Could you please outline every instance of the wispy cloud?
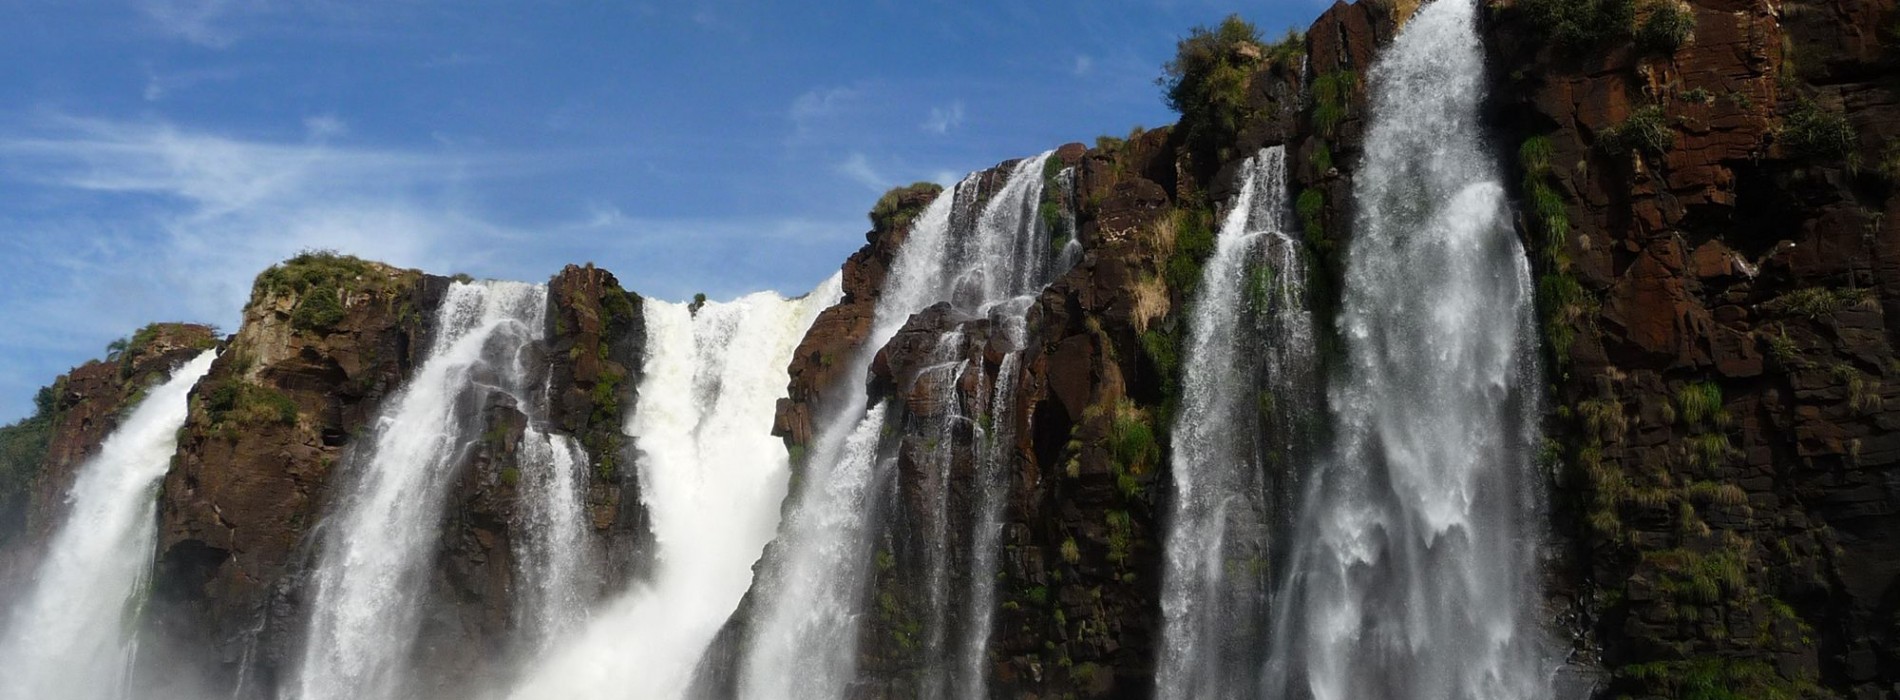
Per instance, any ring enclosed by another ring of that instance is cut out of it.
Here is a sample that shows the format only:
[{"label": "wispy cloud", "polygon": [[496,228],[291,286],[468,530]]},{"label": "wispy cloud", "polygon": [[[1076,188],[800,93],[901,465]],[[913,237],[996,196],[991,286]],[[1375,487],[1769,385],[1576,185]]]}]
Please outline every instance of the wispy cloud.
[{"label": "wispy cloud", "polygon": [[1074,59],[1072,70],[1073,74],[1077,76],[1084,76],[1089,74],[1093,70],[1094,61],[1092,57],[1086,54],[1078,54]]},{"label": "wispy cloud", "polygon": [[809,90],[794,99],[788,111],[788,116],[792,124],[795,138],[807,137],[824,122],[837,119],[859,100],[863,93],[862,88],[839,86]]},{"label": "wispy cloud", "polygon": [[874,168],[866,155],[860,152],[854,152],[843,162],[838,165],[838,171],[875,192],[883,192],[889,185],[890,181]]},{"label": "wispy cloud", "polygon": [[924,131],[942,136],[962,124],[965,116],[965,107],[963,101],[959,100],[945,107],[933,107],[928,118],[922,125]]},{"label": "wispy cloud", "polygon": [[[192,43],[211,48],[223,48],[230,45],[236,37],[220,23],[234,12],[244,8],[235,0],[138,0],[137,7],[161,32]],[[248,4],[262,6],[254,0]]]}]

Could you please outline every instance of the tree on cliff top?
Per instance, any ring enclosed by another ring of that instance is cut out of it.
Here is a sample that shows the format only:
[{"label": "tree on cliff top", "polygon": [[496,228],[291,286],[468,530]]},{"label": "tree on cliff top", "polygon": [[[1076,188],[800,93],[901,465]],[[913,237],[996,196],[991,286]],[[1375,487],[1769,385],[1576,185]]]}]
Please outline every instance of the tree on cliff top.
[{"label": "tree on cliff top", "polygon": [[1164,65],[1164,74],[1156,83],[1165,88],[1165,102],[1182,116],[1181,126],[1191,144],[1203,152],[1215,152],[1223,144],[1231,143],[1248,116],[1246,89],[1252,75],[1266,57],[1262,41],[1256,28],[1236,15],[1230,15],[1216,27],[1197,27],[1177,43],[1177,56]]}]

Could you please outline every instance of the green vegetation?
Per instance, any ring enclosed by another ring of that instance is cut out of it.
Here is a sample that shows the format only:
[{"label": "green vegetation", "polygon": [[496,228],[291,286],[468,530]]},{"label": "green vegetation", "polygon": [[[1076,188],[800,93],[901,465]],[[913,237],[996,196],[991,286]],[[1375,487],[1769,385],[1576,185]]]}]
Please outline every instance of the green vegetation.
[{"label": "green vegetation", "polygon": [[1165,275],[1169,286],[1185,297],[1190,296],[1200,283],[1202,267],[1217,249],[1217,233],[1214,228],[1213,213],[1202,207],[1187,207],[1174,210],[1172,222],[1175,233],[1174,249],[1167,262]]},{"label": "green vegetation", "polygon": [[1842,113],[1825,109],[1810,99],[1803,98],[1799,100],[1794,110],[1783,119],[1778,131],[1778,140],[1787,150],[1789,154],[1799,158],[1816,159],[1850,159],[1858,142],[1858,134]]},{"label": "green vegetation", "polygon": [[1602,133],[1597,143],[1600,148],[1612,153],[1642,152],[1658,156],[1666,154],[1675,145],[1675,133],[1661,107],[1652,105],[1637,110],[1621,124]]},{"label": "green vegetation", "polygon": [[1678,0],[1652,0],[1645,5],[1647,16],[1636,31],[1636,40],[1639,46],[1652,51],[1673,54],[1691,38],[1696,28],[1696,20],[1693,10]]},{"label": "green vegetation", "polygon": [[1588,323],[1598,304],[1571,273],[1568,247],[1571,228],[1566,200],[1553,185],[1555,146],[1546,136],[1534,136],[1525,140],[1519,149],[1518,158],[1523,174],[1523,191],[1528,203],[1532,239],[1536,242],[1543,273],[1539,278],[1538,297],[1540,314],[1545,338],[1551,353],[1553,368],[1561,372],[1568,365],[1570,350],[1576,340],[1580,327]]},{"label": "green vegetation", "polygon": [[[1250,114],[1247,104],[1247,88],[1253,74],[1267,58],[1262,41],[1256,28],[1236,15],[1231,15],[1215,27],[1197,27],[1177,43],[1177,55],[1163,66],[1163,75],[1156,82],[1164,88],[1166,104],[1182,115],[1180,124],[1190,145],[1199,152],[1217,155],[1229,147]],[[1275,53],[1291,53],[1291,49],[1280,49]]]},{"label": "green vegetation", "polygon": [[1769,306],[1786,314],[1801,316],[1813,320],[1830,317],[1837,312],[1863,303],[1868,297],[1868,293],[1860,290],[1811,287],[1787,293],[1770,302]]},{"label": "green vegetation", "polygon": [[328,330],[343,319],[343,300],[350,293],[362,291],[386,291],[391,281],[377,264],[354,257],[323,250],[306,250],[285,262],[275,265],[259,274],[254,284],[252,303],[284,295],[293,295],[300,299],[292,311],[292,325],[300,330],[313,331]]},{"label": "green vegetation", "polygon": [[1592,48],[1629,37],[1636,21],[1635,0],[1520,0],[1515,7],[1549,41],[1567,49],[1578,50]]},{"label": "green vegetation", "polygon": [[23,517],[32,482],[37,477],[47,453],[53,428],[59,417],[59,396],[64,393],[65,377],[61,377],[51,386],[41,388],[34,397],[34,414],[0,429],[0,542],[16,531],[14,519]]},{"label": "green vegetation", "polygon": [[908,186],[894,188],[884,193],[868,215],[874,228],[881,231],[897,230],[908,226],[929,199],[942,192],[942,186],[929,182],[918,182]]},{"label": "green vegetation", "polygon": [[1723,397],[1720,387],[1711,382],[1697,382],[1685,386],[1677,392],[1675,404],[1677,415],[1686,425],[1693,427],[1707,424],[1722,427],[1727,425],[1730,419],[1723,407]]},{"label": "green vegetation", "polygon": [[1316,131],[1324,138],[1336,137],[1338,125],[1349,115],[1351,98],[1358,85],[1357,75],[1351,71],[1339,70],[1321,75],[1315,79],[1312,86],[1313,102],[1312,123]]},{"label": "green vegetation", "polygon": [[1678,94],[1678,98],[1684,101],[1699,104],[1713,104],[1715,100],[1714,94],[1705,88],[1699,87],[1684,91]]},{"label": "green vegetation", "polygon": [[205,409],[212,425],[222,428],[227,437],[235,437],[235,428],[271,424],[294,425],[298,420],[299,408],[289,397],[278,391],[240,378],[232,378],[220,382],[206,393],[204,401]]},{"label": "green vegetation", "polygon": [[1334,168],[1333,155],[1328,144],[1322,140],[1310,156],[1309,161],[1314,168],[1319,174],[1324,175]]},{"label": "green vegetation", "polygon": [[1072,536],[1064,540],[1060,546],[1060,555],[1063,561],[1072,566],[1080,562],[1080,557],[1079,546]]},{"label": "green vegetation", "polygon": [[1730,659],[1702,655],[1688,660],[1650,663],[1623,667],[1616,672],[1618,679],[1635,685],[1653,695],[1684,700],[1792,700],[1822,696],[1820,690],[1810,681],[1802,679],[1791,680],[1782,677],[1767,661]]}]

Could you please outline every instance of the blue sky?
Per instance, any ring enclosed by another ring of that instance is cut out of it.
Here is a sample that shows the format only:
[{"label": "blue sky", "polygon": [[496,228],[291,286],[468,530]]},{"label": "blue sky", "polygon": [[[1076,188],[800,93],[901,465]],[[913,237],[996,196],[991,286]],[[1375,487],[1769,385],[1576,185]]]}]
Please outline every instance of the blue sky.
[{"label": "blue sky", "polygon": [[939,180],[1057,145],[1173,121],[1152,81],[1182,33],[1237,11],[1271,35],[1308,23],[1327,3],[1322,0],[941,2],[930,0],[818,3],[688,0],[667,3],[531,0],[0,0],[0,310],[0,422],[25,415],[34,389],[150,320],[200,321],[232,330],[255,273],[307,247],[332,249],[434,272],[542,280],[569,262],[596,262],[642,293],[680,300],[700,291],[719,299],[765,288],[800,294],[831,273],[863,240],[865,210],[892,184]]}]

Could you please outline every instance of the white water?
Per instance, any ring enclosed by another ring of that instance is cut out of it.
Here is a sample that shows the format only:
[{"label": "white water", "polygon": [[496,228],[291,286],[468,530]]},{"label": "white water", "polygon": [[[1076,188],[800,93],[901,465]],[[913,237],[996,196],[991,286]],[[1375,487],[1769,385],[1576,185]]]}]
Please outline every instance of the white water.
[{"label": "white water", "polygon": [[[868,500],[889,468],[878,455],[888,409],[882,404],[867,408],[868,390],[862,381],[846,381],[843,394],[821,407],[800,488],[757,588],[759,607],[746,633],[738,681],[739,696],[748,700],[823,700],[842,697],[855,675],[858,624],[865,591],[875,503]],[[1043,169],[1049,153],[1017,163],[1001,190],[978,210],[980,178],[974,175],[934,200],[916,220],[895,259],[865,341],[847,360],[845,377],[866,377],[874,355],[899,331],[912,314],[946,300],[968,314],[983,315],[994,304],[1041,289],[1056,263],[1045,232],[1037,225]]]},{"label": "white water", "polygon": [[188,416],[188,391],[209,369],[216,352],[206,351],[179,369],[145,398],[101,446],[98,455],[81,465],[68,496],[68,508],[37,573],[30,593],[14,608],[0,651],[8,669],[0,678],[0,691],[11,700],[111,700],[124,697],[156,534],[156,487],[171,465],[177,434]]},{"label": "white water", "polygon": [[508,281],[452,285],[438,311],[433,345],[407,387],[382,410],[362,464],[353,464],[345,475],[347,492],[339,510],[321,528],[321,551],[300,667],[282,695],[303,700],[372,700],[405,696],[406,667],[418,630],[428,568],[440,537],[442,509],[457,469],[479,438],[484,402],[497,392],[510,395],[523,413],[534,410],[527,397],[538,362],[538,342],[544,335],[546,288]]},{"label": "white water", "polygon": [[594,616],[589,627],[535,664],[513,696],[522,700],[635,698],[655,700],[684,697],[700,657],[752,583],[752,567],[775,532],[789,476],[788,456],[780,439],[771,435],[777,400],[786,396],[792,354],[818,314],[841,298],[840,278],[835,276],[806,297],[789,301],[772,294],[756,294],[728,304],[709,303],[693,314],[686,305],[646,300],[646,352],[638,402],[626,428],[639,452],[637,466],[658,549],[655,574]]},{"label": "white water", "polygon": [[1534,619],[1536,522],[1531,457],[1537,389],[1528,262],[1507,221],[1500,171],[1482,136],[1480,113],[1485,73],[1477,29],[1477,0],[1439,0],[1422,8],[1369,74],[1371,121],[1356,187],[1357,227],[1349,251],[1341,325],[1347,352],[1345,368],[1331,388],[1336,432],[1332,458],[1306,498],[1304,532],[1276,632],[1267,690],[1270,697],[1358,700],[1429,698],[1436,700],[1531,700],[1549,696],[1543,637]]},{"label": "white water", "polygon": [[1241,186],[1218,233],[1216,253],[1206,264],[1190,318],[1184,355],[1181,407],[1172,432],[1173,497],[1169,517],[1163,591],[1164,629],[1157,676],[1157,696],[1165,700],[1248,698],[1256,696],[1267,613],[1268,542],[1284,517],[1275,511],[1267,474],[1296,472],[1300,465],[1268,462],[1270,456],[1292,453],[1300,436],[1263,412],[1311,410],[1300,397],[1310,394],[1314,368],[1312,322],[1304,303],[1305,267],[1298,244],[1286,231],[1287,193],[1284,148],[1272,147],[1243,163]]},{"label": "white water", "polygon": [[514,613],[525,643],[538,650],[548,648],[585,621],[593,568],[582,485],[586,480],[590,461],[584,448],[572,436],[549,434],[530,425],[524,430],[519,447],[517,492],[523,521],[517,525],[516,575],[523,593]]}]

